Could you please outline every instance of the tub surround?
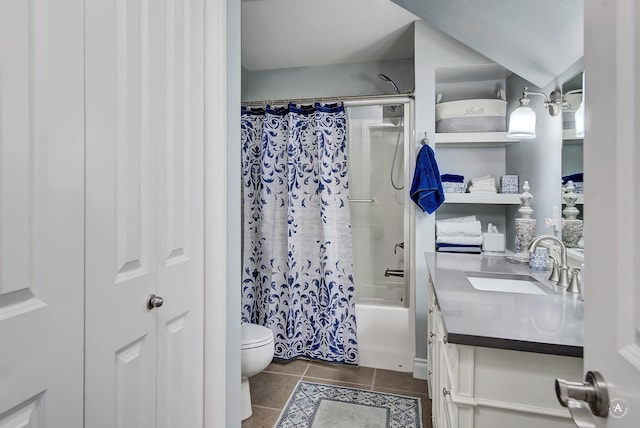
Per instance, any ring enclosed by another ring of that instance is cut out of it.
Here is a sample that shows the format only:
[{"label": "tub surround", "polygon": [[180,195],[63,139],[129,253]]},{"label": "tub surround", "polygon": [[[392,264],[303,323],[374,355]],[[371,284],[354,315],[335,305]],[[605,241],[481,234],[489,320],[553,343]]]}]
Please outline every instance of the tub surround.
[{"label": "tub surround", "polygon": [[[583,303],[579,295],[569,293],[547,280],[549,273],[530,270],[526,264],[512,263],[503,256],[465,254],[425,253],[433,284],[434,296],[442,316],[446,338],[449,343],[566,356],[583,357]],[[540,295],[485,291],[474,289],[464,272],[484,272],[526,275],[533,277],[548,288],[549,295]]]}]

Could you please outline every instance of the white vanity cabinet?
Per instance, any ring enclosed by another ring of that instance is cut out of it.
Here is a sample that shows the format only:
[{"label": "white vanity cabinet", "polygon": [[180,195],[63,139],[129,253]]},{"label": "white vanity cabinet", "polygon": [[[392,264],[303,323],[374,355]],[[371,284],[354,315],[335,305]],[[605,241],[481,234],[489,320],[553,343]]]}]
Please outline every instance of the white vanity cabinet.
[{"label": "white vanity cabinet", "polygon": [[447,339],[446,325],[439,309],[433,283],[429,277],[431,300],[429,310],[429,383],[432,402],[432,414],[433,426],[437,428],[488,428],[503,427],[536,428],[574,427],[567,410],[561,407],[555,396],[554,385],[555,378],[578,379],[582,376],[582,358],[449,343]]}]

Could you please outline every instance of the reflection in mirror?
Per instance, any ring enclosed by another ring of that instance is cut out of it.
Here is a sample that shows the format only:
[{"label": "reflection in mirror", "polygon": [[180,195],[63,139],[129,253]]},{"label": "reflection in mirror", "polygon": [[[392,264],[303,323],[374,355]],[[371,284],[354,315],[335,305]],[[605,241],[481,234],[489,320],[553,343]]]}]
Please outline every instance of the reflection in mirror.
[{"label": "reflection in mirror", "polygon": [[[563,233],[563,239],[567,245],[579,251],[585,247],[582,237],[578,240],[573,236],[564,236],[566,234],[575,234],[575,229],[568,224],[575,223],[577,218],[582,224],[584,208],[583,141],[584,133],[583,120],[584,116],[583,95],[582,91],[585,73],[581,72],[564,83],[562,89],[564,95],[565,103],[563,110],[562,182],[563,188],[563,211],[566,229]],[[579,211],[576,218],[575,210]],[[580,233],[582,233],[582,228],[580,223]],[[573,185],[568,185],[569,181]]]}]

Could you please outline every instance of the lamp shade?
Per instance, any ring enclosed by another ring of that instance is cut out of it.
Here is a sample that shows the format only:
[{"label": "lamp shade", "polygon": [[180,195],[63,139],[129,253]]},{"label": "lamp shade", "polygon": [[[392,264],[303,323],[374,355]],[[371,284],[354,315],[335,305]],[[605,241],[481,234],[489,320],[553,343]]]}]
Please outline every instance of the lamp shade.
[{"label": "lamp shade", "polygon": [[536,115],[532,108],[527,105],[521,105],[512,112],[510,116],[508,132],[506,137],[522,139],[531,139],[536,137],[535,131],[536,127]]},{"label": "lamp shade", "polygon": [[584,100],[575,112],[574,114],[575,126],[575,134],[576,138],[584,138],[585,132],[585,117]]}]

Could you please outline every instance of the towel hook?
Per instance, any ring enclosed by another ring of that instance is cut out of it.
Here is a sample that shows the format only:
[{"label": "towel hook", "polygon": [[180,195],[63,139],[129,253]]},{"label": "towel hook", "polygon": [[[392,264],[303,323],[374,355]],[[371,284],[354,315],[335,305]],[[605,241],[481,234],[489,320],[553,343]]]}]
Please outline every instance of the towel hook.
[{"label": "towel hook", "polygon": [[424,137],[421,141],[422,146],[423,145],[427,145],[429,144],[428,133],[426,132],[424,132]]}]

